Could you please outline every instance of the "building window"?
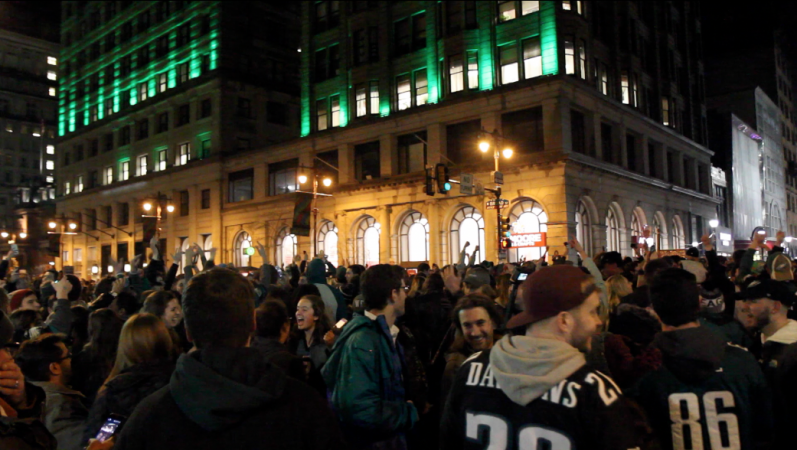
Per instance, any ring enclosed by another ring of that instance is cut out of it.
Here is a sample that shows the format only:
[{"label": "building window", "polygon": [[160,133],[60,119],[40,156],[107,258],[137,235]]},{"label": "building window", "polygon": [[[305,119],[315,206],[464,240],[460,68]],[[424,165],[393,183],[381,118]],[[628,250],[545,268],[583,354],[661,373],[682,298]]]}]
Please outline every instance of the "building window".
[{"label": "building window", "polygon": [[191,157],[190,148],[190,144],[188,142],[179,144],[178,149],[178,153],[175,165],[180,166],[187,164]]},{"label": "building window", "polygon": [[181,47],[186,44],[190,41],[191,30],[190,29],[191,25],[190,22],[186,22],[178,28],[177,39],[177,48]]},{"label": "building window", "polygon": [[363,117],[367,115],[367,104],[368,106],[367,97],[367,88],[365,84],[360,84],[355,87],[355,103],[356,107],[355,111],[356,117]]},{"label": "building window", "polygon": [[582,246],[586,253],[591,254],[592,248],[591,223],[586,205],[583,201],[579,201],[576,211],[575,217],[576,227],[576,238]]},{"label": "building window", "polygon": [[471,242],[471,249],[477,244],[480,248],[475,257],[476,261],[482,261],[484,257],[485,241],[484,220],[479,211],[470,206],[466,206],[457,211],[452,220],[450,227],[450,235],[451,261],[457,261],[462,250],[467,242]]},{"label": "building window", "polygon": [[47,59],[47,64],[50,65],[57,65],[57,58],[50,56],[48,56]]},{"label": "building window", "polygon": [[210,209],[210,189],[205,189],[201,191],[201,209]]},{"label": "building window", "polygon": [[137,176],[143,176],[147,175],[148,171],[148,156],[146,155],[142,155],[137,158]]},{"label": "building window", "polygon": [[55,71],[47,71],[47,78],[50,80],[55,80],[57,79],[57,75]]},{"label": "building window", "polygon": [[46,148],[46,154],[50,155],[54,155],[55,153],[55,149],[53,145],[47,145]]},{"label": "building window", "polygon": [[269,195],[272,196],[292,193],[298,189],[297,171],[298,165],[298,160],[294,159],[278,163],[269,164]]},{"label": "building window", "polygon": [[178,106],[177,115],[177,127],[190,123],[190,109],[188,103]]},{"label": "building window", "polygon": [[330,97],[331,113],[331,127],[340,127],[340,100],[338,95]]},{"label": "building window", "polygon": [[412,16],[412,24],[413,46],[413,50],[421,49],[426,47],[426,39],[427,35],[426,30],[426,13],[416,14],[417,15]]},{"label": "building window", "polygon": [[96,106],[91,106],[89,109],[90,122],[92,123],[97,121],[98,119],[98,106],[94,105]]},{"label": "building window", "polygon": [[427,73],[426,69],[422,69],[415,72],[415,92],[416,106],[420,106],[426,104],[428,100],[428,86]]},{"label": "building window", "polygon": [[[250,256],[245,252],[247,248],[252,247],[252,240],[248,233],[244,231],[240,231],[234,240],[233,257],[233,262],[236,267],[246,267],[250,265]],[[291,263],[292,261],[292,255],[291,257]]]},{"label": "building window", "polygon": [[[512,224],[512,233],[523,234],[547,232],[547,228],[548,216],[540,204],[533,200],[528,199],[519,202],[514,205],[509,215],[509,219]],[[522,257],[526,260],[535,260],[541,257],[543,249],[540,247],[530,247],[528,248],[511,249],[508,254],[510,262],[518,262]]]},{"label": "building window", "polygon": [[252,118],[251,101],[246,98],[239,97],[237,101],[237,116],[247,118]]},{"label": "building window", "polygon": [[512,43],[513,44],[506,45],[499,47],[501,71],[501,80],[503,84],[507,84],[519,81],[519,71],[517,57],[517,51],[516,44]]},{"label": "building window", "polygon": [[410,108],[412,105],[412,100],[410,82],[410,77],[407,73],[407,75],[402,75],[398,77],[396,82],[397,90],[398,110],[401,111]]},{"label": "building window", "polygon": [[467,54],[467,58],[468,70],[467,74],[468,78],[468,89],[473,90],[479,90],[479,77],[478,60],[478,56],[477,52],[473,51],[469,51]]},{"label": "building window", "polygon": [[168,33],[159,37],[156,42],[156,55],[158,58],[163,57],[168,53],[169,49],[169,38]]},{"label": "building window", "polygon": [[521,1],[521,14],[525,16],[532,13],[540,11],[540,1]]},{"label": "building window", "polygon": [[161,133],[167,131],[169,126],[169,121],[168,112],[165,112],[158,115],[158,118],[157,133]]},{"label": "building window", "polygon": [[200,159],[202,159],[206,158],[210,156],[211,148],[211,139],[205,139],[201,141],[201,150]]},{"label": "building window", "polygon": [[168,74],[164,72],[158,75],[158,92],[161,93],[165,92],[167,90],[167,86]]},{"label": "building window", "polygon": [[540,39],[538,38],[531,38],[523,41],[524,78],[527,79],[537,77],[542,75],[542,61]]},{"label": "building window", "polygon": [[50,87],[49,86],[48,91],[49,96],[53,96],[53,97],[57,96],[57,91],[55,87]]},{"label": "building window", "polygon": [[370,114],[374,115],[379,113],[379,90],[378,81],[370,81]]},{"label": "building window", "polygon": [[131,139],[130,132],[130,127],[129,125],[121,128],[119,134],[119,145],[126,145],[130,144]]},{"label": "building window", "polygon": [[318,251],[323,251],[329,262],[336,266],[338,265],[338,230],[331,221],[325,220],[319,228],[317,236],[317,243]]},{"label": "building window", "polygon": [[403,219],[399,228],[399,254],[401,262],[420,262],[429,260],[429,227],[428,220],[419,211],[411,211]]},{"label": "building window", "polygon": [[610,208],[607,213],[606,219],[607,239],[607,251],[621,251],[620,242],[620,229],[617,218],[612,208]]},{"label": "building window", "polygon": [[136,125],[137,129],[137,140],[147,139],[148,135],[148,126],[149,120],[147,119],[143,119],[139,121],[138,121]]},{"label": "building window", "polygon": [[236,150],[241,151],[249,150],[250,148],[250,140],[247,138],[236,137]]},{"label": "building window", "polygon": [[157,152],[158,159],[157,160],[156,171],[163,171],[167,169],[167,150],[161,150]]},{"label": "building window", "polygon": [[45,166],[46,170],[54,170],[54,161],[50,160],[46,160]]},{"label": "building window", "polygon": [[631,104],[631,91],[629,75],[627,71],[623,71],[621,75],[621,91],[622,103],[627,104]]},{"label": "building window", "polygon": [[398,159],[398,171],[400,174],[417,172],[423,171],[425,167],[426,157],[426,146],[424,142],[426,139],[426,131],[400,136],[397,141]]},{"label": "building window", "polygon": [[118,226],[125,226],[129,224],[129,212],[130,210],[129,203],[120,203],[118,221]]},{"label": "building window", "polygon": [[565,70],[566,74],[570,75],[574,75],[576,72],[575,49],[574,42],[571,40],[564,40],[565,64]]},{"label": "building window", "polygon": [[663,125],[668,126],[672,125],[671,124],[670,112],[669,99],[666,97],[662,97],[661,100],[662,117],[662,121]]},{"label": "building window", "polygon": [[605,64],[601,64],[600,75],[600,90],[603,95],[609,95],[608,71]]},{"label": "building window", "polygon": [[125,181],[129,179],[130,173],[130,162],[128,161],[123,161],[120,165],[120,181]]},{"label": "building window", "polygon": [[339,24],[340,18],[340,1],[323,1],[315,3],[314,20],[314,29],[315,33],[319,33],[335,27]]},{"label": "building window", "polygon": [[114,176],[113,167],[106,167],[104,171],[105,176],[104,177],[104,185],[108,185],[112,184],[114,180]]},{"label": "building window", "polygon": [[323,131],[327,129],[329,125],[328,122],[327,103],[327,99],[316,100],[317,122],[317,131]]},{"label": "building window", "polygon": [[365,181],[380,178],[381,174],[380,145],[378,140],[372,142],[356,145],[354,149],[355,157],[355,178],[359,181]]},{"label": "building window", "polygon": [[145,81],[144,83],[140,83],[138,86],[138,100],[139,102],[147,100],[148,97],[147,84]]},{"label": "building window", "polygon": [[178,65],[178,84],[186,83],[189,79],[189,63],[187,62]]},{"label": "building window", "polygon": [[504,22],[512,20],[516,18],[516,6],[515,1],[498,1],[498,14],[499,22]]},{"label": "building window", "polygon": [[379,264],[380,260],[380,242],[381,226],[372,216],[364,216],[358,223],[356,229],[356,263],[368,266]]},{"label": "building window", "polygon": [[454,55],[449,58],[449,91],[452,93],[459,92],[464,90],[464,72],[462,55]]},{"label": "building window", "polygon": [[190,211],[189,206],[189,195],[188,191],[181,191],[179,195],[180,195],[180,204],[179,208],[180,216],[183,217],[188,216]]},{"label": "building window", "polygon": [[587,76],[587,65],[586,44],[583,40],[579,42],[578,52],[579,56],[579,74],[580,78],[586,80]]},{"label": "building window", "polygon": [[113,133],[108,133],[103,136],[103,151],[106,152],[110,151],[113,147]]},{"label": "building window", "polygon": [[211,99],[203,99],[200,104],[200,118],[203,118],[210,117],[212,113],[212,106]]},{"label": "building window", "polygon": [[254,169],[249,169],[231,173],[228,175],[229,203],[251,200],[253,197],[253,191]]},{"label": "building window", "polygon": [[583,14],[583,1],[571,1],[563,0],[562,3],[562,9],[566,11],[573,11],[580,15]]}]

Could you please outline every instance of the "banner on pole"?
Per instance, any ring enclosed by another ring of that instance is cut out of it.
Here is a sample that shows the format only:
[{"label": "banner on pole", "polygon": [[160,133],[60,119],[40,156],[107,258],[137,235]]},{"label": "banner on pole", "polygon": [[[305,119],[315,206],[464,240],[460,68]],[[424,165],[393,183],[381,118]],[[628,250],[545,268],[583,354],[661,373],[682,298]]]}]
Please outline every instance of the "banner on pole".
[{"label": "banner on pole", "polygon": [[513,233],[511,237],[512,241],[512,248],[522,248],[547,247],[547,232],[539,232],[537,233]]},{"label": "banner on pole", "polygon": [[294,212],[291,233],[300,236],[310,236],[313,194],[303,193],[296,193],[297,197]]}]

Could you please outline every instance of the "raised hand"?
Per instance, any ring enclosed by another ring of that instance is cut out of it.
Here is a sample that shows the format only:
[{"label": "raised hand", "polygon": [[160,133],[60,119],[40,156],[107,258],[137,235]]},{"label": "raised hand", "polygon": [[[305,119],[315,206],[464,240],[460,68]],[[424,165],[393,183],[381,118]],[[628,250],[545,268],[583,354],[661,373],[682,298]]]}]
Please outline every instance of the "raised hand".
[{"label": "raised hand", "polygon": [[121,293],[124,289],[125,284],[125,280],[124,278],[120,278],[116,280],[113,283],[111,291],[112,294],[117,294]]},{"label": "raised hand", "polygon": [[53,285],[56,292],[56,299],[68,299],[68,294],[72,289],[72,285],[69,281],[65,274],[64,274],[58,282]]},{"label": "raised hand", "polygon": [[268,264],[268,260],[266,250],[264,245],[258,241],[256,244],[256,249],[264,264]]},{"label": "raised hand", "polygon": [[713,250],[713,246],[711,242],[711,240],[708,234],[703,234],[702,238],[701,236],[701,241],[703,245],[703,247],[705,251],[709,251]]},{"label": "raised hand", "polygon": [[179,244],[175,246],[175,251],[172,255],[172,259],[173,263],[178,264],[179,264],[184,253],[181,249],[180,245]]},{"label": "raised hand", "polygon": [[138,254],[140,255],[135,255],[132,261],[131,262],[131,271],[135,271],[136,269],[140,268],[144,260],[144,255],[142,254]]},{"label": "raised hand", "polygon": [[443,270],[443,277],[446,288],[453,294],[460,290],[461,282],[462,278],[456,275],[456,271],[454,266],[449,266]]}]

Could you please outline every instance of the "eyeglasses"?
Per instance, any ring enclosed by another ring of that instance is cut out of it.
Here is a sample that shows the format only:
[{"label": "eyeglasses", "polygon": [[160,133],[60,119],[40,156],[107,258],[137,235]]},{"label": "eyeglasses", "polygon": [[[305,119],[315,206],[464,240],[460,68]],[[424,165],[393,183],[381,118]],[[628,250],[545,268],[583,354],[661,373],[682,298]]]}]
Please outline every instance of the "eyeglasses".
[{"label": "eyeglasses", "polygon": [[59,362],[59,363],[67,359],[71,359],[72,357],[73,356],[71,351],[69,351],[66,356],[59,359],[55,362]]},{"label": "eyeglasses", "polygon": [[412,286],[402,286],[401,288],[403,289],[405,293],[408,293],[411,287]]}]

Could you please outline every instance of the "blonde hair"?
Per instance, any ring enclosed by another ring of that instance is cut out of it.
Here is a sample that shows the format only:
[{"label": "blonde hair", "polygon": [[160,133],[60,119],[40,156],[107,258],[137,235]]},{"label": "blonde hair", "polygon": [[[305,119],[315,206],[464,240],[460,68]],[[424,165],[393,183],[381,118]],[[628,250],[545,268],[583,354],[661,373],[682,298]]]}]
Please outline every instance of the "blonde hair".
[{"label": "blonde hair", "polygon": [[139,313],[131,316],[125,323],[121,332],[115,363],[102,388],[104,389],[108,382],[123,371],[137,364],[150,361],[165,360],[172,358],[174,344],[168,329],[163,321],[158,317],[149,313]]},{"label": "blonde hair", "polygon": [[606,281],[608,300],[608,304],[610,311],[614,311],[620,303],[621,298],[633,293],[633,291],[630,281],[621,274],[617,274],[608,278]]}]

